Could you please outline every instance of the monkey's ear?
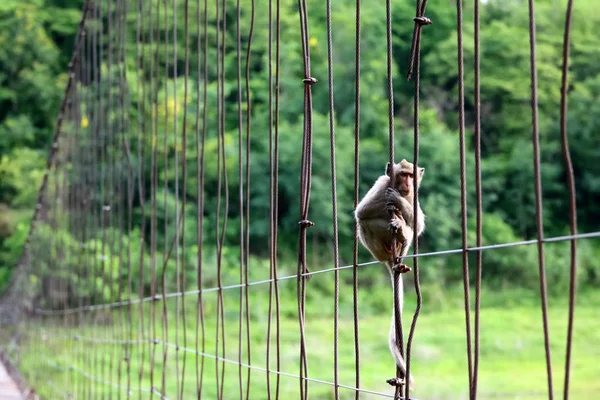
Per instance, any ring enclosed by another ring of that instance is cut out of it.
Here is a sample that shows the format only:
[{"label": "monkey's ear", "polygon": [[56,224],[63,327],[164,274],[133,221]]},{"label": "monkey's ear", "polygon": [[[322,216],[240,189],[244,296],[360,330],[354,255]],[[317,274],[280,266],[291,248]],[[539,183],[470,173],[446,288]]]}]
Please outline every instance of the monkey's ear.
[{"label": "monkey's ear", "polygon": [[422,177],[425,171],[425,168],[419,168],[419,175]]},{"label": "monkey's ear", "polygon": [[406,159],[402,159],[399,164],[403,163],[407,163],[407,160]]}]

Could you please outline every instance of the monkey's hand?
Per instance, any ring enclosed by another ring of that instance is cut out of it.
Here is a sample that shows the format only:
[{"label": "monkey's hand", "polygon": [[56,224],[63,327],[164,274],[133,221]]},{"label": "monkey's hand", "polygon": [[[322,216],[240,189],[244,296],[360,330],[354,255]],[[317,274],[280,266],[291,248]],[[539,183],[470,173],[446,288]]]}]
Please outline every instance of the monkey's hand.
[{"label": "monkey's hand", "polygon": [[399,203],[401,197],[400,192],[396,189],[392,187],[388,186],[385,191],[386,200],[389,202]]},{"label": "monkey's hand", "polygon": [[392,218],[389,225],[390,229],[393,233],[397,235],[397,239],[402,243],[406,241],[406,238],[404,234],[405,221],[401,215],[402,214],[396,213]]},{"label": "monkey's hand", "polygon": [[399,192],[395,189],[391,187],[387,187],[384,194],[386,205],[386,210],[391,214],[401,215],[402,205],[402,198]]}]

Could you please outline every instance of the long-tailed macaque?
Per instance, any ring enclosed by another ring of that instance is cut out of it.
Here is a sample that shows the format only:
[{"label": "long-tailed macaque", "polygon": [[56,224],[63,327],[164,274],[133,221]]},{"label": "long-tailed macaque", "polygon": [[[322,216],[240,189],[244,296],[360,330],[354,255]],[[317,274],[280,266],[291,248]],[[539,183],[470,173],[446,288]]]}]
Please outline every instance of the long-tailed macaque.
[{"label": "long-tailed macaque", "polygon": [[[393,284],[395,263],[393,259],[392,244],[393,235],[396,234],[396,256],[405,257],[412,243],[414,232],[414,202],[415,185],[417,189],[420,185],[425,169],[419,168],[415,184],[414,165],[403,158],[401,162],[392,166],[392,186],[388,174],[380,176],[358,205],[355,211],[355,217],[358,222],[358,235],[361,242],[377,260],[385,264],[390,274]],[[395,320],[393,311],[392,320],[389,336],[389,347],[397,365],[406,376],[406,364],[396,344]],[[419,204],[417,210],[417,236],[421,235],[425,227],[425,217]],[[403,284],[401,274],[398,285],[398,302],[401,314],[403,307]],[[403,264],[399,264],[395,266],[402,272],[409,270]],[[389,384],[399,384],[393,379],[389,379]],[[411,375],[409,383],[412,388],[414,382]],[[403,243],[405,248],[399,255]]]}]

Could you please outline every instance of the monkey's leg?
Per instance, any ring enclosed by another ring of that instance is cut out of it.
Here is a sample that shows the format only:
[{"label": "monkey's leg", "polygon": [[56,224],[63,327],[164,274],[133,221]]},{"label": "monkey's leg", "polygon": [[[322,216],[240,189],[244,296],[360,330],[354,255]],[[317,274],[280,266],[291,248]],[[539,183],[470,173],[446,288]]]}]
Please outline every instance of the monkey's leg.
[{"label": "monkey's leg", "polygon": [[359,237],[366,248],[370,251],[374,258],[383,263],[388,262],[390,259],[391,250],[389,244],[392,238],[392,234],[389,228],[389,219],[375,219],[359,220]]}]

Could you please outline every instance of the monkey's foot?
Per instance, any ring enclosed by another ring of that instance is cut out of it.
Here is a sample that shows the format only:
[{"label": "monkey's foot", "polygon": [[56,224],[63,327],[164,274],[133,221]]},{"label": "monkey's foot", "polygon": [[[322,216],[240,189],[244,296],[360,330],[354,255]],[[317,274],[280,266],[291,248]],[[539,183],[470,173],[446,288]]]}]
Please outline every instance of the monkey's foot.
[{"label": "monkey's foot", "polygon": [[315,225],[315,223],[309,220],[305,219],[299,221],[298,224],[303,227],[311,227]]},{"label": "monkey's foot", "polygon": [[310,272],[308,268],[306,267],[304,267],[304,269],[302,273],[301,278],[305,280],[306,281],[310,280],[312,277],[312,275],[310,275]]},{"label": "monkey's foot", "polygon": [[[406,265],[402,263],[397,263],[395,262],[392,268],[393,271],[396,272],[402,273],[406,273],[411,271],[411,268]],[[393,260],[396,261],[400,261],[398,260]]]},{"label": "monkey's foot", "polygon": [[395,377],[393,378],[387,379],[386,381],[390,386],[397,387],[401,387],[405,385],[405,380],[397,377]]}]

